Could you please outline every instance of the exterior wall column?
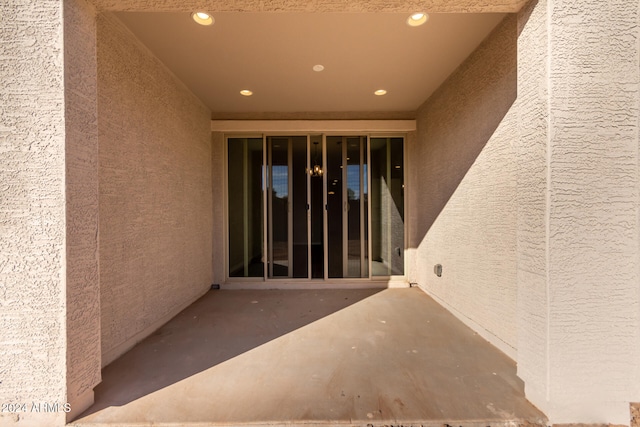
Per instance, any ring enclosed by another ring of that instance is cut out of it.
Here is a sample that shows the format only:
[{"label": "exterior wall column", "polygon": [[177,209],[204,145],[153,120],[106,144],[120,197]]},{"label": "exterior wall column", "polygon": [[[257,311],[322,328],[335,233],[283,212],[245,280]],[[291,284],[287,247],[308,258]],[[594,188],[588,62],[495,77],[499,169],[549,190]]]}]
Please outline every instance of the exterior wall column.
[{"label": "exterior wall column", "polygon": [[2,385],[0,389],[0,402],[19,405],[17,413],[0,413],[0,424],[7,425],[21,421],[29,425],[60,425],[65,418],[65,412],[34,412],[33,402],[66,403],[65,268],[65,123],[62,1],[10,0],[3,3],[0,22],[0,80],[2,87],[0,107],[0,287],[3,296],[0,308],[0,359],[2,363]]},{"label": "exterior wall column", "polygon": [[518,373],[524,381],[527,397],[548,415],[551,423],[630,423],[629,403],[640,400],[640,311],[639,188],[640,12],[638,2],[619,0],[604,3],[596,0],[541,0],[531,4],[520,13],[518,96],[519,100],[518,193]]},{"label": "exterior wall column", "polygon": [[100,297],[98,229],[98,133],[97,100],[96,10],[87,0],[64,0],[64,54],[66,165],[66,336],[67,343],[66,398],[71,410],[67,415],[67,421],[71,420],[88,408],[94,401],[93,389],[101,380]]},{"label": "exterior wall column", "polygon": [[1,5],[0,36],[0,173],[0,313],[0,359],[2,363],[0,402],[14,404],[13,413],[0,413],[0,425],[16,424],[35,426],[63,425],[69,417],[85,409],[93,400],[92,389],[100,379],[98,280],[97,271],[97,127],[95,81],[95,38],[93,9],[81,0],[7,0]]},{"label": "exterior wall column", "polygon": [[1,4],[0,49],[4,64],[0,69],[0,83],[2,87],[0,109],[0,222],[0,287],[3,297],[0,306],[0,357],[2,368],[0,402],[19,405],[14,413],[0,413],[0,425],[22,422],[32,425],[60,425],[66,416],[64,412],[33,412],[33,403],[66,403],[65,270],[65,155],[63,22],[61,1],[9,0]]}]

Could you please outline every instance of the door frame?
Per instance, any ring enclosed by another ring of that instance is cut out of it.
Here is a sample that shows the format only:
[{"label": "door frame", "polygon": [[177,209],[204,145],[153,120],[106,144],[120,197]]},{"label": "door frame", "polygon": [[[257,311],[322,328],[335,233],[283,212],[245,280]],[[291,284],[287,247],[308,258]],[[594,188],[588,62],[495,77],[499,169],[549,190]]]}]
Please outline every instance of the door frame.
[{"label": "door frame", "polygon": [[[406,281],[407,261],[405,256],[405,274],[401,276],[371,276],[371,235],[367,240],[367,246],[369,269],[369,278],[328,278],[327,257],[326,208],[324,212],[324,279],[298,278],[268,278],[267,263],[264,263],[264,273],[262,277],[229,277],[228,261],[229,257],[228,186],[228,138],[261,138],[263,143],[263,164],[267,165],[267,137],[307,136],[307,167],[310,163],[310,139],[312,135],[322,135],[323,167],[326,167],[326,136],[364,136],[370,144],[371,138],[403,137],[403,171],[405,186],[408,178],[406,149],[408,134],[416,130],[416,120],[245,120],[217,121],[213,120],[211,131],[223,133],[224,173],[223,191],[224,195],[223,209],[225,242],[223,259],[225,283],[220,284],[226,289],[302,289],[339,288],[404,287],[409,285]],[[264,256],[267,257],[267,198],[263,196],[263,240]],[[405,191],[404,202],[405,219],[404,224],[405,241],[404,248],[406,254],[408,237],[407,205],[409,197]],[[371,223],[371,198],[368,198],[368,207],[369,213],[366,226],[370,235]],[[326,177],[323,177],[323,202],[326,207],[327,200]],[[308,276],[311,276],[311,250],[308,244]],[[310,238],[310,211],[307,211],[308,243]],[[307,179],[307,202],[310,196],[310,180]],[[371,190],[370,173],[367,173],[367,189]],[[263,182],[266,182],[266,168],[263,168]]]}]

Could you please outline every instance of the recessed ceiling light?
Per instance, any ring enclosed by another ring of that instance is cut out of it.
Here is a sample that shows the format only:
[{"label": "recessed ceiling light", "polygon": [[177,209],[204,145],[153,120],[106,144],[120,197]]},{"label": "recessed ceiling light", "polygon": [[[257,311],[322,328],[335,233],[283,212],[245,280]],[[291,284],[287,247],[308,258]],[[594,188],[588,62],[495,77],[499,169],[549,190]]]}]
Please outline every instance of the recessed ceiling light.
[{"label": "recessed ceiling light", "polygon": [[419,12],[411,15],[407,20],[407,24],[410,26],[419,26],[425,23],[428,19],[428,14],[427,14],[423,12]]},{"label": "recessed ceiling light", "polygon": [[313,66],[313,71],[318,72],[320,72],[324,70],[324,66],[320,64],[318,64]]},{"label": "recessed ceiling light", "polygon": [[213,17],[209,14],[205,12],[199,11],[200,12],[195,12],[191,15],[193,20],[197,23],[201,25],[207,26],[211,25],[215,22],[214,21]]},{"label": "recessed ceiling light", "polygon": [[244,89],[246,90],[241,90],[240,93],[241,95],[246,96],[250,96],[254,93],[252,91],[248,90]]},{"label": "recessed ceiling light", "polygon": [[375,95],[380,96],[384,95],[388,92],[387,91],[383,89],[379,89],[374,92]]}]

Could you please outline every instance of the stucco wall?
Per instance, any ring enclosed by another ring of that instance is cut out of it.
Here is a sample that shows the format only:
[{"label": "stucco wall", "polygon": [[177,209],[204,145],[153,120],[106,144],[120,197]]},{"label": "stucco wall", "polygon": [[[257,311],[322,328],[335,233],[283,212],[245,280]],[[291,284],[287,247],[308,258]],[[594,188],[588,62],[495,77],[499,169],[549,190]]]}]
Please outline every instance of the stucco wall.
[{"label": "stucco wall", "polygon": [[[63,9],[60,1],[8,0],[1,4],[0,35],[0,204],[0,398],[1,403],[65,402],[66,351],[65,298],[65,128],[63,26]],[[29,408],[20,413],[0,413],[0,425],[21,421],[21,425],[63,425],[65,413],[34,413]]]},{"label": "stucco wall", "polygon": [[66,229],[67,283],[66,292],[67,314],[67,400],[72,408],[66,419],[76,416],[93,403],[93,389],[101,380],[99,251],[98,253],[98,125],[97,117],[96,41],[95,9],[84,0],[69,0],[64,2],[65,115],[66,149]]},{"label": "stucco wall", "polygon": [[99,14],[97,22],[99,145],[100,257],[102,349],[103,365],[108,363],[205,292],[210,287],[212,278],[212,190],[210,112],[110,14]]},{"label": "stucco wall", "polygon": [[515,145],[518,165],[517,186],[517,262],[518,300],[517,304],[518,350],[518,375],[525,381],[526,396],[544,411],[548,410],[545,406],[548,382],[548,357],[547,334],[548,320],[547,301],[547,238],[546,234],[548,126],[548,73],[546,0],[532,3],[518,15],[519,36],[518,41],[518,98],[517,103],[518,125],[518,137]]},{"label": "stucco wall", "polygon": [[[409,247],[414,249],[415,264],[410,270],[409,281],[416,282],[431,295],[509,355],[515,358],[517,342],[516,313],[516,162],[513,144],[516,137],[516,113],[510,110],[516,97],[516,49],[517,32],[515,15],[508,15],[478,48],[417,112],[417,136],[409,150],[411,199],[410,210],[419,212],[408,217],[417,221],[411,229]],[[437,277],[433,271],[434,264],[443,264],[443,277]]]},{"label": "stucco wall", "polygon": [[[483,63],[492,71],[512,69],[513,48],[508,40],[514,40],[513,21],[502,25],[511,34],[503,40],[504,48],[498,48],[499,30],[485,42],[485,52],[477,51],[418,112],[417,140],[409,149],[411,187],[421,190],[410,194],[410,278],[468,323],[517,360],[519,376],[524,380],[527,397],[548,414],[551,423],[629,423],[629,403],[640,398],[640,302],[638,218],[639,205],[640,7],[637,2],[618,1],[605,4],[591,0],[549,3],[542,0],[533,2],[517,16],[517,99],[499,90],[513,87],[510,70],[499,85],[482,82],[489,75],[477,69],[467,81],[460,72]],[[514,102],[502,118],[481,111],[501,111],[500,95]],[[473,134],[483,133],[487,123],[500,123],[489,139]],[[431,270],[436,261],[444,265],[443,278],[436,278]],[[482,88],[490,88],[495,94],[480,96]]]},{"label": "stucco wall", "polygon": [[[639,272],[640,263],[638,214],[640,177],[638,169],[640,86],[640,7],[638,2],[583,0],[579,2],[539,2],[534,13],[547,28],[546,48],[549,131],[546,136],[547,150],[547,193],[546,222],[547,231],[546,310],[548,321],[546,335],[548,384],[544,404],[553,422],[594,422],[629,423],[629,401],[637,401],[640,396],[639,359],[640,361]],[[532,63],[523,62],[523,66],[532,68]]]},{"label": "stucco wall", "polygon": [[[554,131],[550,133],[549,196],[549,217],[550,345],[550,397],[556,402],[550,412],[561,422],[601,416],[603,421],[628,422],[628,400],[640,398],[640,378],[637,370],[640,363],[640,319],[636,308],[639,303],[640,264],[638,215],[639,211],[638,134],[640,103],[640,2],[619,0],[604,3],[591,0],[574,5],[569,2],[553,2],[551,7],[550,38],[550,118]],[[608,412],[621,414],[619,419],[607,418]],[[635,363],[635,376],[627,369]],[[574,18],[578,12],[582,18],[578,23]]]}]

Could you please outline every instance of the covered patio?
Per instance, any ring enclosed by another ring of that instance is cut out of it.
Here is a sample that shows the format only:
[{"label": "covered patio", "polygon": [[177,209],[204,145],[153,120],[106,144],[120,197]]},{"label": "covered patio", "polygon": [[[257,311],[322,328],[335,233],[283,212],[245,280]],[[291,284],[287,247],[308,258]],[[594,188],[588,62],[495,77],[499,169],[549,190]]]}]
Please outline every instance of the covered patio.
[{"label": "covered patio", "polygon": [[145,425],[163,426],[278,425],[328,426],[333,425],[412,425],[496,426],[528,424],[546,425],[546,417],[525,399],[522,381],[516,375],[516,363],[484,340],[418,288],[404,289],[267,290],[212,290],[103,370],[103,381],[96,389],[96,403],[70,425],[81,427]]}]

